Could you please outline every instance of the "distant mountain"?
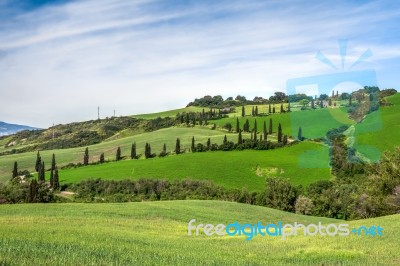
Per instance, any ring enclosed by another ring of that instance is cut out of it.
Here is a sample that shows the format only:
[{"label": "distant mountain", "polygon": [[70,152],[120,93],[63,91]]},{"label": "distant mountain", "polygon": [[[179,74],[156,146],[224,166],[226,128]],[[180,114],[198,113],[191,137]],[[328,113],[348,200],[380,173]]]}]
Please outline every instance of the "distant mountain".
[{"label": "distant mountain", "polygon": [[37,128],[36,128],[24,125],[10,124],[0,121],[0,136],[8,135],[13,134],[20,131],[25,130],[30,130],[39,129]]}]

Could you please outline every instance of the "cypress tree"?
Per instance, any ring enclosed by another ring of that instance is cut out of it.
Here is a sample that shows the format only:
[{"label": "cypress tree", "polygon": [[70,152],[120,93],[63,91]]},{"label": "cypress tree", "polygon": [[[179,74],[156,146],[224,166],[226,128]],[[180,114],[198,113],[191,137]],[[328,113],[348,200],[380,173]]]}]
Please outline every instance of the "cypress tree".
[{"label": "cypress tree", "polygon": [[257,120],[255,118],[254,123],[254,131],[257,132],[258,130],[257,124]]},{"label": "cypress tree", "polygon": [[255,110],[253,105],[252,108],[252,116],[255,116]]},{"label": "cypress tree", "polygon": [[279,143],[282,142],[282,128],[280,123],[279,122],[278,129],[278,141]]},{"label": "cypress tree", "polygon": [[255,109],[255,116],[258,116],[258,106],[256,106]]},{"label": "cypress tree", "polygon": [[264,119],[263,126],[263,131],[267,132],[265,131],[267,131],[266,122]]},{"label": "cypress tree", "polygon": [[273,106],[273,111],[272,109],[273,113],[275,113],[276,109],[275,111],[275,106]]},{"label": "cypress tree", "polygon": [[349,102],[349,106],[353,105],[352,104],[352,97],[350,95]]},{"label": "cypress tree", "polygon": [[184,119],[183,114],[180,114],[180,124],[183,124],[184,123]]},{"label": "cypress tree", "polygon": [[239,130],[238,139],[238,145],[242,144],[243,142],[242,136],[242,132],[240,131]]},{"label": "cypress tree", "polygon": [[284,112],[283,103],[281,103],[280,109],[280,113],[283,113]]},{"label": "cypress tree", "polygon": [[39,173],[38,178],[39,176],[39,182],[45,182],[45,165],[43,160],[41,167],[39,171]]},{"label": "cypress tree", "polygon": [[15,160],[14,165],[14,167],[12,173],[12,177],[13,179],[17,177],[18,177],[18,164]]},{"label": "cypress tree", "polygon": [[186,113],[186,125],[189,126],[189,113]]},{"label": "cypress tree", "polygon": [[273,130],[273,125],[272,118],[270,118],[269,125],[269,134],[272,134]]},{"label": "cypress tree", "polygon": [[116,161],[122,160],[121,159],[121,149],[122,148],[118,147],[116,153]]},{"label": "cypress tree", "polygon": [[245,115],[245,108],[246,107],[242,106],[242,117],[246,116]]},{"label": "cypress tree", "polygon": [[137,154],[136,149],[136,142],[134,142],[131,147],[131,159],[136,159]]},{"label": "cypress tree", "polygon": [[298,132],[298,140],[302,141],[303,140],[302,133],[302,129],[303,128],[299,127]]},{"label": "cypress tree", "polygon": [[101,162],[99,163],[104,163],[105,159],[104,158],[104,153],[101,153],[99,161]]},{"label": "cypress tree", "polygon": [[269,108],[268,113],[271,113],[271,104],[269,104]]},{"label": "cypress tree", "polygon": [[60,187],[59,180],[59,176],[58,169],[59,168],[55,167],[55,171],[53,184],[53,188],[54,190],[58,190]]},{"label": "cypress tree", "polygon": [[87,146],[84,153],[84,158],[83,163],[85,166],[88,165],[89,161],[89,151]]},{"label": "cypress tree", "polygon": [[329,99],[328,104],[330,106],[332,106],[332,101],[333,100]]},{"label": "cypress tree", "polygon": [[311,108],[314,109],[315,109],[315,104],[313,99],[311,102]]},{"label": "cypress tree", "polygon": [[145,146],[145,158],[147,159],[151,157],[151,147],[149,143],[146,143]]},{"label": "cypress tree", "polygon": [[37,155],[35,167],[36,172],[40,173],[39,172],[41,167],[42,162],[41,161],[41,157],[39,152],[38,150]]},{"label": "cypress tree", "polygon": [[284,135],[283,138],[283,145],[287,145],[288,141],[288,139],[287,135]]},{"label": "cypress tree", "polygon": [[51,168],[53,170],[55,170],[56,164],[56,160],[54,152],[52,155],[52,159]]},{"label": "cypress tree", "polygon": [[29,203],[35,203],[37,198],[38,190],[38,184],[36,180],[37,179],[33,179],[30,184],[29,187],[28,199]]},{"label": "cypress tree", "polygon": [[191,148],[192,152],[193,152],[197,151],[195,149],[195,140],[194,136],[192,137]]},{"label": "cypress tree", "polygon": [[178,137],[176,140],[176,145],[175,152],[176,154],[180,154],[181,150],[180,145],[180,140]]},{"label": "cypress tree", "polygon": [[323,100],[321,98],[320,103],[320,108],[321,108],[325,107],[323,105]]},{"label": "cypress tree", "polygon": [[[163,149],[163,153],[166,154],[166,144],[164,142]],[[203,108],[203,110],[204,110],[204,109]]]},{"label": "cypress tree", "polygon": [[226,144],[227,142],[227,136],[225,135],[223,140],[223,144]]},{"label": "cypress tree", "polygon": [[53,168],[51,168],[50,173],[50,187],[53,187],[54,185],[54,172]]},{"label": "cypress tree", "polygon": [[254,136],[253,134],[254,141],[257,141],[257,132],[254,128]]},{"label": "cypress tree", "polygon": [[209,149],[211,145],[211,141],[210,138],[208,138],[207,143],[207,149]]},{"label": "cypress tree", "polygon": [[253,140],[253,131],[251,131],[251,134],[250,139]]},{"label": "cypress tree", "polygon": [[236,126],[236,132],[238,133],[240,130],[240,125],[239,120],[237,117]]}]

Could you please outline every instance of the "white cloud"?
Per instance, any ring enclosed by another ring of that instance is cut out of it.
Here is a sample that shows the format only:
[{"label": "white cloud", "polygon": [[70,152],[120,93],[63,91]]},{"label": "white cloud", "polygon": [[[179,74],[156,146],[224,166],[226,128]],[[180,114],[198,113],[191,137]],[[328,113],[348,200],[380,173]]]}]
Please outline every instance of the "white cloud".
[{"label": "white cloud", "polygon": [[257,95],[266,97],[278,90],[284,91],[286,79],[332,72],[332,70],[313,57],[319,49],[336,64],[340,64],[336,39],[350,37],[347,61],[354,61],[367,47],[372,49],[375,57],[369,66],[380,68],[379,60],[400,56],[397,43],[387,44],[369,41],[373,39],[367,32],[382,27],[382,20],[393,18],[397,11],[389,10],[371,18],[369,12],[377,7],[376,2],[358,7],[343,3],[336,6],[320,4],[302,5],[289,1],[278,4],[259,2],[244,3],[239,1],[199,3],[191,5],[161,7],[165,2],[148,1],[90,0],[45,7],[18,16],[0,26],[0,93],[1,119],[38,126],[47,126],[57,123],[96,118],[98,104],[105,114],[111,115],[113,109],[124,115],[178,108],[195,98],[206,94],[232,96],[239,94],[253,97]]}]

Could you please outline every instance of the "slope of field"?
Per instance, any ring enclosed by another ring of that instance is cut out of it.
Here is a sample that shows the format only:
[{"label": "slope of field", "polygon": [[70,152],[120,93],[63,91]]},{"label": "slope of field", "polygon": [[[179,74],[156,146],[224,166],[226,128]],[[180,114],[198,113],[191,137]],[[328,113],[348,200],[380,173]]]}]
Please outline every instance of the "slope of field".
[{"label": "slope of field", "polygon": [[192,219],[196,219],[196,223],[227,224],[237,221],[242,224],[247,223],[253,224],[260,221],[264,224],[281,222],[311,224],[346,223],[343,221],[298,215],[262,207],[228,202],[208,201],[167,201],[165,202],[148,202],[113,204],[42,204],[20,205],[0,205],[0,264],[5,265],[398,265],[400,261],[398,249],[400,242],[397,231],[399,215],[349,222],[351,228],[363,225],[379,225],[383,228],[384,235],[380,237],[350,235],[346,237],[333,236],[293,236],[284,240],[280,237],[256,236],[250,241],[246,241],[244,236],[216,236],[206,237],[203,233],[199,236],[187,236],[187,223]]},{"label": "slope of field", "polygon": [[355,146],[358,151],[370,158],[374,160],[378,160],[382,152],[386,150],[394,150],[395,147],[400,145],[400,93],[386,98],[388,101],[394,105],[391,106],[381,107],[378,112],[374,112],[366,117],[366,118],[362,123],[355,125],[355,131],[356,141]]},{"label": "slope of field", "polygon": [[265,151],[244,151],[191,153],[168,157],[143,160],[127,160],[97,165],[64,170],[60,171],[60,180],[64,183],[77,182],[89,178],[118,179],[147,177],[152,178],[166,178],[170,180],[187,178],[211,180],[228,188],[239,188],[246,187],[250,190],[260,190],[264,189],[266,177],[282,176],[288,178],[295,184],[307,185],[315,181],[330,178],[330,170],[328,164],[328,148],[318,144],[306,142],[289,147]]},{"label": "slope of field", "polygon": [[[209,137],[213,143],[221,144],[226,133],[216,130],[211,130],[207,128],[198,127],[192,128],[181,127],[183,128],[168,128],[146,133],[136,135],[119,139],[116,139],[89,146],[90,162],[97,162],[101,153],[104,152],[106,160],[108,159],[115,160],[116,150],[119,145],[121,147],[123,156],[130,156],[130,151],[132,143],[136,142],[137,146],[137,152],[143,155],[146,142],[151,143],[152,151],[157,154],[161,152],[163,144],[166,143],[167,147],[167,151],[173,151],[175,148],[176,139],[178,136],[181,140],[181,149],[189,149],[191,144],[192,137],[195,136],[195,141],[205,143]],[[18,161],[19,169],[22,170],[27,169],[33,172],[36,159],[36,152],[28,152],[24,153],[4,156],[0,156],[0,181],[4,181],[10,178],[11,173],[14,161]],[[76,148],[41,151],[42,160],[46,162],[46,166],[50,166],[52,153],[55,153],[58,165],[61,166],[71,162],[75,163],[83,161],[84,147]],[[228,139],[237,142],[237,134],[228,134]]]},{"label": "slope of field", "polygon": [[199,107],[191,106],[189,107],[188,107],[177,109],[170,110],[161,112],[144,114],[133,115],[131,116],[135,118],[148,119],[154,119],[159,117],[163,118],[164,117],[175,117],[178,113],[187,112],[200,112],[204,109],[206,110],[210,109],[208,108]]}]

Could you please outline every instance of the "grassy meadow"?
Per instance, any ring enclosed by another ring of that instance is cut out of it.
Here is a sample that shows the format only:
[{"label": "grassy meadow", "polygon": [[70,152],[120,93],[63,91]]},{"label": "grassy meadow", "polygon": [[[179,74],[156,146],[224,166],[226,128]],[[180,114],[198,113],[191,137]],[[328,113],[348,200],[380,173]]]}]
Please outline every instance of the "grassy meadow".
[{"label": "grassy meadow", "polygon": [[344,221],[299,215],[262,207],[229,202],[207,201],[164,201],[160,202],[147,202],[112,204],[42,204],[0,205],[0,265],[7,265],[398,265],[400,261],[399,247],[400,241],[396,234],[399,215],[349,222],[350,227],[364,225],[379,225],[384,228],[384,235],[380,237],[350,235],[346,237],[319,236],[307,237],[301,235],[283,240],[279,237],[266,237],[256,236],[250,241],[246,241],[244,236],[217,236],[207,237],[203,234],[197,237],[187,235],[187,224],[192,219],[196,219],[196,223],[228,224],[237,221],[243,224],[261,221],[265,224],[278,222],[311,224],[345,223]]},{"label": "grassy meadow", "polygon": [[137,179],[143,177],[153,178],[182,179],[188,177],[193,179],[210,180],[217,184],[230,188],[239,188],[246,187],[250,190],[260,190],[264,189],[266,177],[274,177],[279,176],[288,178],[295,184],[307,185],[315,181],[330,178],[330,170],[328,164],[328,148],[322,145],[308,142],[303,142],[290,147],[264,151],[255,151],[251,150],[227,152],[219,151],[215,152],[191,153],[144,160],[127,160],[64,170],[60,171],[60,181],[64,183],[74,183],[88,178],[119,179],[132,178]]}]

